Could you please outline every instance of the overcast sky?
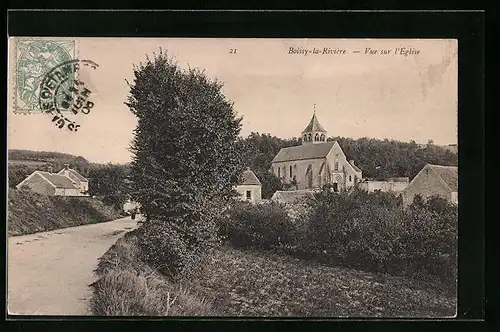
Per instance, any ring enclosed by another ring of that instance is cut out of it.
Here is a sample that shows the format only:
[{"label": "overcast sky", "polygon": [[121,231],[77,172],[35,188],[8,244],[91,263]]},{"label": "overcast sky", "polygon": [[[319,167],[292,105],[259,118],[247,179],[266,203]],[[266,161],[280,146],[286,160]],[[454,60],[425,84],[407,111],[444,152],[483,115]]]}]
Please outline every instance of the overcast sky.
[{"label": "overcast sky", "polygon": [[[178,61],[179,66],[204,69],[209,76],[218,78],[224,82],[223,92],[243,118],[242,136],[254,131],[284,138],[299,136],[311,117],[315,103],[317,117],[330,136],[386,138],[423,143],[432,138],[436,144],[457,144],[457,44],[455,40],[275,39],[183,39],[77,38],[78,58],[95,61],[100,67],[85,77],[85,83],[91,87],[95,107],[89,115],[77,117],[81,127],[77,133],[55,128],[48,115],[13,114],[13,77],[14,49],[11,39],[10,48],[8,132],[8,148],[64,152],[82,156],[93,162],[129,162],[131,157],[128,149],[137,121],[124,104],[129,90],[125,80],[133,79],[133,65],[145,60],[146,53],[150,55],[161,47]],[[295,49],[346,50],[346,54],[289,54],[290,46]],[[395,49],[403,47],[420,52],[406,56],[394,53]],[[367,47],[378,50],[376,54],[364,54]],[[379,54],[381,49],[392,50],[390,55]],[[230,54],[230,49],[236,49],[236,54]]]}]

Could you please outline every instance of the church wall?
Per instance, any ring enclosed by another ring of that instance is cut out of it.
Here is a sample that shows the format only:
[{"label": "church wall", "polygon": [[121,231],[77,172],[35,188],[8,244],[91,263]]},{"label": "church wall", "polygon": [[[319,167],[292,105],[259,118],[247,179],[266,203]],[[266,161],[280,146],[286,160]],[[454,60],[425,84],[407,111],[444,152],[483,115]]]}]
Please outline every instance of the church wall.
[{"label": "church wall", "polygon": [[[348,161],[339,144],[337,142],[332,148],[326,158],[328,161],[332,175],[332,182],[338,182],[341,187],[345,186],[347,188],[355,186],[355,177],[359,183],[362,177],[361,172],[356,172],[351,166]],[[335,169],[335,165],[336,161],[338,164],[338,170]],[[337,175],[339,175],[340,179],[336,181]]]},{"label": "church wall", "polygon": [[[317,159],[308,159],[274,163],[272,166],[274,175],[278,176],[278,167],[280,167],[279,177],[281,178],[284,183],[290,183],[295,175],[298,184],[297,189],[308,189],[308,179],[306,175],[309,165],[311,165],[313,177],[312,178],[312,187],[317,189],[320,185],[319,173],[322,165],[326,159],[324,158],[319,158]],[[290,166],[292,166],[292,177],[290,177],[289,170]]]}]

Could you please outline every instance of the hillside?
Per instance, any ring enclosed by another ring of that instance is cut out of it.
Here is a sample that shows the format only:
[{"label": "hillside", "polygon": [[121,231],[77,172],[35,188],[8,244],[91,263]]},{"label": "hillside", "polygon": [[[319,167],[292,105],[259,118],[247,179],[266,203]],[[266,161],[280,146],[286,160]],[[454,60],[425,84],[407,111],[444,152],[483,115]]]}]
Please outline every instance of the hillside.
[{"label": "hillside", "polygon": [[119,212],[105,205],[99,200],[86,197],[43,196],[29,191],[9,189],[8,194],[8,236],[27,234],[81,225],[108,221],[116,219],[120,217]]}]

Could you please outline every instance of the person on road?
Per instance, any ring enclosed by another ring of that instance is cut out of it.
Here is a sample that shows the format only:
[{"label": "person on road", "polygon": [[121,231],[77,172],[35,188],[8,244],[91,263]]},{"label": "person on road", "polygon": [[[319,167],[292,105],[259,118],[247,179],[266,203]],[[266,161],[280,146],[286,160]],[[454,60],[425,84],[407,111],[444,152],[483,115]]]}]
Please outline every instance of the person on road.
[{"label": "person on road", "polygon": [[134,207],[131,211],[131,216],[132,220],[136,220],[135,219],[137,212],[137,207]]}]

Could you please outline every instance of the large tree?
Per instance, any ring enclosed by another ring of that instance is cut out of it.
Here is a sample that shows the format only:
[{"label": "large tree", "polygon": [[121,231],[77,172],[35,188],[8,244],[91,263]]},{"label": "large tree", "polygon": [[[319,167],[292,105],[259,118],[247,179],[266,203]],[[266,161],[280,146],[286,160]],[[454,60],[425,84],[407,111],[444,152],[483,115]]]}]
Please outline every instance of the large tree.
[{"label": "large tree", "polygon": [[216,243],[216,219],[223,210],[224,203],[233,195],[233,185],[238,181],[241,171],[240,156],[236,141],[241,128],[241,121],[230,103],[221,92],[222,84],[206,76],[204,72],[194,69],[182,70],[164,51],[134,68],[134,83],[129,83],[130,93],[127,104],[138,121],[131,149],[133,156],[131,175],[133,183],[133,197],[140,205],[146,219],[143,229],[143,247],[147,259],[154,263],[170,265],[167,270],[177,272],[187,265],[186,261]]}]

